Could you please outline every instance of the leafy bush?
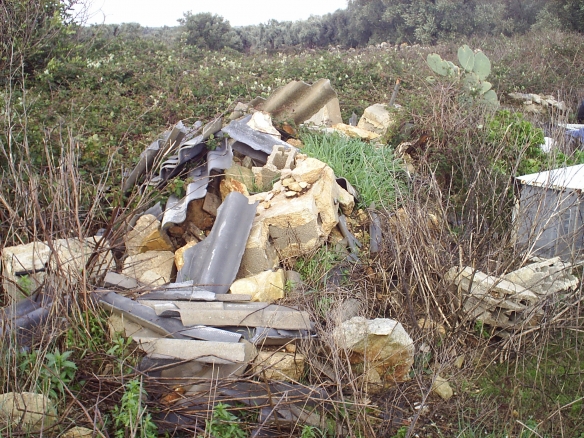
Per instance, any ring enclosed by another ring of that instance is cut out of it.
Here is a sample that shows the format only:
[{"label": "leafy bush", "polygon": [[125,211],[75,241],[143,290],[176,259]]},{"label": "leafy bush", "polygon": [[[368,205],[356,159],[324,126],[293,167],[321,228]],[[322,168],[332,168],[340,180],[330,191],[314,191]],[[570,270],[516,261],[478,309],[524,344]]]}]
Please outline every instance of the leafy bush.
[{"label": "leafy bush", "polygon": [[504,174],[516,176],[537,172],[545,166],[547,155],[539,148],[544,142],[544,133],[540,128],[536,128],[519,113],[506,110],[500,110],[488,121],[487,134],[486,140],[494,145],[500,145],[502,153],[497,157],[493,157],[493,165],[499,167]]}]

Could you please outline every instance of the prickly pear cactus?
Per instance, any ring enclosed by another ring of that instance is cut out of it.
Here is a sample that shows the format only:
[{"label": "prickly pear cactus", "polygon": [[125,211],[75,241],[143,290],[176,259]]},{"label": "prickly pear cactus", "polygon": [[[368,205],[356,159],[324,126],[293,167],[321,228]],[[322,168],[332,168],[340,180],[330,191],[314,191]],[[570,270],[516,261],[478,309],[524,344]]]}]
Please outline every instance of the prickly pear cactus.
[{"label": "prickly pear cactus", "polygon": [[463,45],[458,50],[458,58],[461,68],[450,61],[443,60],[438,54],[429,54],[427,58],[427,63],[434,73],[438,75],[457,79],[460,83],[462,92],[461,101],[467,102],[475,100],[494,106],[498,106],[498,100],[495,91],[491,89],[492,87],[491,83],[485,80],[491,72],[491,63],[487,56],[480,50],[474,51],[467,45]]}]

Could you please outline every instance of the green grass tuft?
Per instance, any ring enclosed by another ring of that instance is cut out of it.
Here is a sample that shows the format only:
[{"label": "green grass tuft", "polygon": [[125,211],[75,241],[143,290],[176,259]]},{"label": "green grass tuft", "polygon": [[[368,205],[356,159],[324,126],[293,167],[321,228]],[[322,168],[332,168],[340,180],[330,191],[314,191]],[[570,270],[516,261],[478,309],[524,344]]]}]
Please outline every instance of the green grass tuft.
[{"label": "green grass tuft", "polygon": [[300,137],[305,145],[301,152],[329,164],[336,176],[345,178],[359,191],[359,206],[367,207],[374,203],[379,208],[383,208],[390,211],[395,209],[399,193],[405,190],[404,178],[405,172],[400,163],[394,156],[392,150],[387,147],[378,147],[372,144],[364,142],[358,139],[350,138],[335,134],[324,134],[307,132]]}]

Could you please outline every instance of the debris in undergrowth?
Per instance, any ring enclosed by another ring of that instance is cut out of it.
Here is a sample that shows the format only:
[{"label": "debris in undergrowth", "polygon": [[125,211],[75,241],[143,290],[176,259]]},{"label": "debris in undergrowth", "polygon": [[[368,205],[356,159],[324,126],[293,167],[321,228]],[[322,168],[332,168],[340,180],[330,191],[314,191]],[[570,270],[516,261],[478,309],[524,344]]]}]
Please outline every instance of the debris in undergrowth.
[{"label": "debris in undergrowth", "polygon": [[18,427],[29,433],[38,433],[44,430],[50,429],[57,421],[57,411],[55,405],[45,395],[29,392],[16,393],[18,392],[9,392],[0,395],[0,422],[12,430]]},{"label": "debris in undergrowth", "polygon": [[447,380],[439,375],[436,375],[433,382],[432,387],[432,391],[438,395],[447,402],[454,394],[454,393],[450,385]]},{"label": "debris in undergrowth", "polygon": [[584,187],[584,164],[515,177],[518,189],[517,199],[518,203],[514,218],[515,224],[517,245],[519,249],[535,256],[549,258],[559,256],[564,261],[580,260],[584,251],[582,243],[584,234],[584,227],[582,227],[582,191]]},{"label": "debris in undergrowth", "polygon": [[468,267],[461,269],[454,267],[447,273],[446,280],[451,282],[458,287],[464,310],[469,317],[487,325],[504,330],[498,334],[504,335],[507,331],[521,330],[538,325],[544,313],[543,308],[554,295],[560,292],[570,293],[576,289],[579,283],[578,278],[572,274],[572,265],[564,263],[558,257],[553,259],[543,259],[500,277],[490,276],[481,272]]},{"label": "debris in undergrowth", "polygon": [[[92,295],[99,306],[109,312],[110,330],[131,336],[145,354],[137,369],[161,385],[182,388],[163,398],[167,411],[160,414],[160,422],[183,426],[191,421],[190,411],[209,405],[209,391],[213,390],[214,404],[235,396],[243,403],[260,409],[261,426],[301,423],[326,428],[326,409],[330,409],[330,396],[322,387],[286,383],[303,381],[306,357],[297,341],[316,338],[315,324],[307,311],[278,304],[290,291],[299,296],[305,292],[301,275],[284,269],[298,257],[305,256],[331,239],[331,233],[343,236],[337,244],[350,248],[348,259],[358,262],[361,243],[352,233],[345,215],[353,214],[357,193],[351,184],[326,163],[299,153],[295,137],[297,126],[303,123],[321,129],[343,129],[338,98],[326,79],[311,85],[292,81],[267,99],[238,105],[228,121],[218,117],[206,125],[199,123],[187,128],[181,121],[145,150],[123,186],[126,193],[143,180],[144,186],[171,187],[172,192],[166,204],[141,209],[129,222],[124,240],[126,252],[120,261],[121,273],[113,272],[113,255],[100,249],[107,242],[91,238],[84,244],[72,239],[45,244],[36,242],[29,247],[3,250],[5,291],[19,282],[18,276],[31,275],[40,286],[43,280],[39,273],[48,267],[53,248],[82,246],[82,257],[77,269],[84,267],[93,253],[98,253],[104,288],[97,288]],[[408,353],[413,343],[400,324],[391,320],[361,320],[356,316],[361,310],[360,300],[348,300],[338,314],[346,329],[344,347],[357,368],[364,366],[367,384],[403,381],[409,369]],[[22,303],[5,315],[4,332],[27,329],[49,316],[46,303]],[[357,126],[347,128],[366,138],[377,138],[386,132],[393,119],[383,105],[374,105]],[[226,388],[220,382],[245,376],[265,380],[267,385],[239,382]],[[358,324],[375,334],[377,341],[352,338]],[[345,277],[346,263],[337,267],[338,275],[329,282],[339,287]],[[60,267],[66,266],[65,253],[59,251]],[[379,352],[361,349],[363,342]],[[336,432],[346,433],[341,424]]]},{"label": "debris in undergrowth", "polygon": [[[97,277],[105,273],[114,263],[113,257],[110,250],[103,246],[107,243],[100,237],[92,237],[81,240],[77,239],[60,239],[47,242],[32,242],[28,244],[2,248],[2,284],[5,295],[10,299],[11,304],[17,302],[22,298],[30,295],[43,284],[47,270],[59,271],[63,274],[69,274],[68,281],[74,284],[78,279],[78,273],[85,268],[91,257],[93,270],[86,271],[93,277]],[[92,257],[94,253],[98,257]]]},{"label": "debris in undergrowth", "polygon": [[514,92],[507,94],[511,99],[522,102],[524,106],[523,110],[527,112],[539,113],[547,107],[552,107],[562,112],[567,110],[566,104],[562,101],[557,101],[552,95],[544,95],[544,96],[533,93],[522,93]]},{"label": "debris in undergrowth", "polygon": [[369,320],[359,316],[355,316],[349,320],[343,322],[334,329],[334,337],[337,347],[341,353],[347,355],[353,368],[360,369],[365,381],[370,390],[380,389],[385,385],[392,385],[409,379],[410,369],[414,362],[414,342],[400,323],[394,320],[378,318]]}]

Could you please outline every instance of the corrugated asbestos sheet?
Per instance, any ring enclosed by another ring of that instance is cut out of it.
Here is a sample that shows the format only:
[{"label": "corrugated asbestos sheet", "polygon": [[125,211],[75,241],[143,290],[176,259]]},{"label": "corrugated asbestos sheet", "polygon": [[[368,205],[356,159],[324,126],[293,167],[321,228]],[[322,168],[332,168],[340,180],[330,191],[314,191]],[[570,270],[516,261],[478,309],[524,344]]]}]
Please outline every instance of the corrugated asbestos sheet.
[{"label": "corrugated asbestos sheet", "polygon": [[285,121],[293,121],[295,124],[299,124],[307,120],[315,114],[331,100],[338,97],[328,79],[320,79],[312,85],[299,81],[293,81],[281,88],[277,90],[266,100],[255,105],[256,109],[270,113],[274,119]]},{"label": "corrugated asbestos sheet", "polygon": [[177,282],[193,280],[194,284],[201,286],[210,291],[217,293],[227,293],[237,274],[256,212],[257,204],[249,204],[247,197],[237,192],[231,192],[220,207],[213,227],[208,237],[194,246],[186,250],[184,254],[185,264],[177,275]]}]

